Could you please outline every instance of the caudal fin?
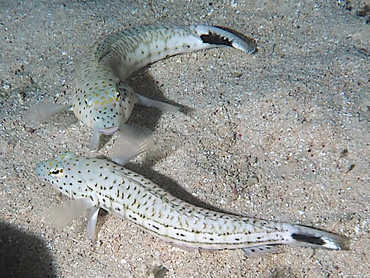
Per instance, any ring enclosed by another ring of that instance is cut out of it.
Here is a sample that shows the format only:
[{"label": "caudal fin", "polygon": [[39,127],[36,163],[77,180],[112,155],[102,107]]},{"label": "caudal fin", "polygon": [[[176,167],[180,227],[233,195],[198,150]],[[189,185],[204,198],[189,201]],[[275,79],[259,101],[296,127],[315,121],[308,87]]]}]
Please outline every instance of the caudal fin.
[{"label": "caudal fin", "polygon": [[[279,245],[286,245],[302,247],[321,248],[333,250],[349,250],[349,246],[350,240],[345,237],[320,230],[308,227],[297,225],[293,225],[286,223],[275,223],[277,231],[278,230],[282,232],[268,234],[273,238],[275,235],[281,237],[281,241],[275,241],[263,243],[258,243],[242,248],[248,258],[251,258],[268,254],[279,253],[280,250]],[[265,237],[266,240],[269,237]]]},{"label": "caudal fin", "polygon": [[194,29],[192,30],[200,37],[204,44],[207,44],[221,46],[229,46],[251,54],[257,52],[257,44],[254,39],[246,36],[229,28],[211,26],[203,25],[193,25],[188,28]]},{"label": "caudal fin", "polygon": [[316,229],[298,225],[294,225],[295,230],[291,235],[291,240],[289,244],[290,245],[305,247],[322,248],[334,250],[349,250],[349,245],[350,241],[348,238]]}]

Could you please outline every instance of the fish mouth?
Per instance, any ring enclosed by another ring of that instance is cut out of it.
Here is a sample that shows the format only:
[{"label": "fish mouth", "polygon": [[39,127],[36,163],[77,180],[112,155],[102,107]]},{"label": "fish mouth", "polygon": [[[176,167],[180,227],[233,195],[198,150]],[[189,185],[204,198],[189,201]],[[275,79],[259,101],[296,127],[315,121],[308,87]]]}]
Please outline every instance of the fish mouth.
[{"label": "fish mouth", "polygon": [[108,127],[101,130],[99,132],[103,134],[108,135],[115,133],[119,128],[120,127],[114,126],[110,127]]}]

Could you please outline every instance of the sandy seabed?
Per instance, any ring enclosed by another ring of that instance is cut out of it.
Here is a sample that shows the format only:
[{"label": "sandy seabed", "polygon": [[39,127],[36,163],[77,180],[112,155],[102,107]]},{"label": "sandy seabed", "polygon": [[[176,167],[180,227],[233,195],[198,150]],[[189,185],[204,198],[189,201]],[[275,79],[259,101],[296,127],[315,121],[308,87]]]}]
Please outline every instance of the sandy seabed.
[{"label": "sandy seabed", "polygon": [[[368,17],[358,15],[363,8],[364,1],[284,1],[107,1],[0,1],[0,277],[160,277],[164,272],[156,272],[163,267],[168,270],[165,277],[366,277],[370,272],[369,248],[370,156],[370,26]],[[205,203],[227,211],[265,219],[301,224],[351,237],[351,251],[332,251],[304,248],[282,247],[282,253],[251,259],[246,259],[241,250],[210,252],[186,251],[169,245],[149,235],[127,222],[108,214],[100,217],[98,244],[92,247],[85,233],[85,219],[79,219],[61,232],[55,230],[45,219],[50,208],[67,199],[35,175],[34,168],[37,162],[54,157],[60,152],[71,151],[82,155],[110,157],[114,138],[105,137],[105,143],[98,153],[87,150],[86,143],[93,132],[78,121],[72,113],[61,113],[35,129],[29,128],[21,115],[23,111],[41,100],[65,103],[72,97],[76,63],[81,55],[93,42],[114,31],[147,24],[175,24],[186,25],[195,23],[226,26],[252,37],[257,41],[259,51],[254,55],[248,55],[233,49],[222,48],[175,56],[156,63],[133,75],[129,81],[135,91],[152,98],[180,104],[194,109],[193,114],[164,114],[155,109],[137,106],[129,121],[147,126],[154,131],[156,142],[154,150],[134,159],[127,167],[146,176],[184,200],[198,204]]]}]

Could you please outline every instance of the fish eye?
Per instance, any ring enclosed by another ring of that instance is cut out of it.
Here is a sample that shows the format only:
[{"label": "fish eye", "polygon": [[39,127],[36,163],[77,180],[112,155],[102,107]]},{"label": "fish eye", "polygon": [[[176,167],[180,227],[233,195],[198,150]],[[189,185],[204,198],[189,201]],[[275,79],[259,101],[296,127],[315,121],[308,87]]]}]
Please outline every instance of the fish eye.
[{"label": "fish eye", "polygon": [[119,101],[121,98],[121,94],[118,90],[116,93],[115,91],[115,95],[114,99],[117,101]]},{"label": "fish eye", "polygon": [[89,107],[93,106],[92,105],[92,101],[90,97],[90,99],[86,99],[85,97],[84,101],[85,105]]},{"label": "fish eye", "polygon": [[49,173],[51,177],[59,179],[60,178],[63,176],[63,169],[61,168],[54,168],[52,169],[51,169]]}]

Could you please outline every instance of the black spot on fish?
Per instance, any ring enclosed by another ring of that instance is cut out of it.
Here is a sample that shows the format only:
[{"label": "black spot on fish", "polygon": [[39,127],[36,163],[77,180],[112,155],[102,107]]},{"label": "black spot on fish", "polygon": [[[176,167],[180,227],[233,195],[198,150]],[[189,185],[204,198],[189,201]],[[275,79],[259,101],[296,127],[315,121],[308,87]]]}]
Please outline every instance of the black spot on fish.
[{"label": "black spot on fish", "polygon": [[247,49],[250,54],[253,54],[257,52],[258,50],[256,41],[252,38],[247,36],[242,33],[230,28],[222,26],[214,26],[216,27],[224,30],[228,32],[232,33],[240,38],[244,41],[247,42],[248,45]]},{"label": "black spot on fish", "polygon": [[203,43],[207,43],[217,45],[224,45],[232,47],[232,41],[229,40],[229,39],[214,33],[210,32],[208,33],[210,34],[204,34],[199,37],[203,40]]},{"label": "black spot on fish", "polygon": [[308,235],[301,234],[297,234],[293,233],[292,236],[293,239],[298,240],[296,241],[304,242],[317,245],[324,245],[325,243],[326,242],[319,237]]}]

